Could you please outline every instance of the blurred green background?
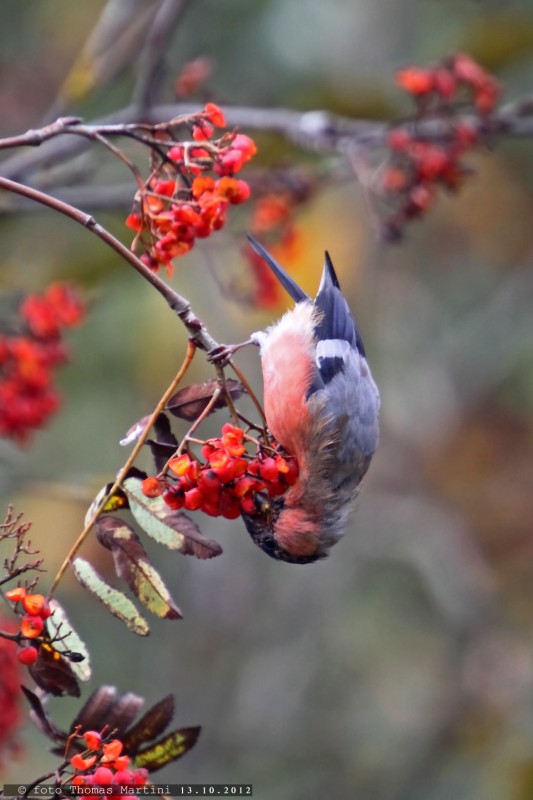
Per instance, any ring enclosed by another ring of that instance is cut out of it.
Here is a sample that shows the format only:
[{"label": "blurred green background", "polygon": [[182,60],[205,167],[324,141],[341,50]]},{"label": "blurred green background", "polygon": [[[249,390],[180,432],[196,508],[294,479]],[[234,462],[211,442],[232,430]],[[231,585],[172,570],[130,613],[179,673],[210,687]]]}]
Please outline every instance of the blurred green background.
[{"label": "blurred green background", "polygon": [[[338,797],[384,800],[524,800],[533,797],[533,240],[533,142],[506,142],[468,160],[477,172],[457,197],[442,197],[426,220],[411,227],[402,246],[378,244],[365,199],[353,176],[318,193],[297,215],[304,247],[294,274],[311,293],[318,283],[324,248],[328,247],[362,331],[382,399],[382,441],[360,495],[351,528],[327,561],[303,569],[270,560],[252,545],[241,522],[200,519],[204,533],[221,541],[225,554],[210,563],[172,556],[147,543],[186,618],[178,623],[153,622],[150,640],[135,639],[67,577],[59,595],[92,651],[94,685],[111,683],[155,701],[168,692],[176,695],[176,724],[204,726],[195,750],[154,778],[161,781],[250,783],[261,800]],[[426,63],[463,49],[496,73],[508,100],[530,91],[533,74],[533,7],[530,0],[503,4],[481,0],[307,0],[306,4],[276,0],[195,0],[167,41],[157,100],[172,102],[172,83],[186,61],[207,54],[215,64],[209,86],[217,102],[330,110],[357,117],[394,118],[408,110],[393,81],[394,70],[409,63]],[[117,442],[132,423],[150,410],[172,378],[184,354],[185,332],[157,295],[89,233],[46,211],[0,215],[2,290],[37,290],[58,277],[79,281],[87,290],[91,306],[87,323],[70,337],[74,357],[59,377],[64,406],[51,425],[22,450],[4,442],[0,447],[2,500],[33,521],[33,542],[42,549],[51,576],[79,530],[90,497],[117,472],[126,455]],[[0,134],[6,137],[40,125],[52,110],[95,118],[128,104],[135,83],[142,36],[158,2],[3,1],[0,8]],[[238,306],[216,283],[238,267],[246,219],[237,215],[232,227],[198,246],[177,265],[173,281],[219,341],[240,341],[276,315]],[[26,781],[55,766],[44,739],[28,725],[23,732],[24,752],[5,769],[8,782]],[[101,53],[73,66],[107,7],[125,18]],[[97,219],[128,242],[123,208],[95,211]],[[55,699],[48,704],[57,722],[68,725],[79,703]],[[257,352],[244,352],[238,359],[260,391]],[[106,572],[108,554],[89,541],[82,552]],[[284,147],[265,138],[261,153],[264,163],[284,156]],[[200,356],[191,375],[200,381],[211,373]],[[213,434],[223,419],[219,415],[205,430]]]}]

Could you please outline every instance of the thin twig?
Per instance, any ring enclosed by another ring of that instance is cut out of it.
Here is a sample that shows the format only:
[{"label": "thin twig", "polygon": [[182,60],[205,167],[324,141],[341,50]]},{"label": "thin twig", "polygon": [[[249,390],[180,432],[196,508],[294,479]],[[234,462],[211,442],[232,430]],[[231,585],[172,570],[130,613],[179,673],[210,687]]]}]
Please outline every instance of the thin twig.
[{"label": "thin twig", "polygon": [[[191,441],[190,434],[194,433],[211,412],[224,391],[222,389],[219,385],[214,392],[208,403],[201,413],[194,421],[187,432],[184,436],[176,452],[177,456],[181,455],[187,443]],[[169,459],[160,473],[163,476],[168,470]],[[171,456],[172,459],[175,456]]]},{"label": "thin twig", "polygon": [[231,358],[228,362],[240,381],[243,385],[255,406],[263,421],[264,426],[263,432],[266,438],[266,419],[261,405],[241,370],[237,366]]},{"label": "thin twig", "polygon": [[69,564],[85,540],[90,531],[110,499],[120,487],[127,474],[134,462],[140,450],[147,440],[150,431],[159,415],[183,378],[192,361],[196,351],[196,346],[193,341],[189,340],[187,351],[183,362],[177,374],[157,404],[134,447],[130,455],[121,469],[115,481],[111,487],[100,501],[90,517],[84,528],[72,546],[60,567],[55,577],[48,596],[52,596]]}]

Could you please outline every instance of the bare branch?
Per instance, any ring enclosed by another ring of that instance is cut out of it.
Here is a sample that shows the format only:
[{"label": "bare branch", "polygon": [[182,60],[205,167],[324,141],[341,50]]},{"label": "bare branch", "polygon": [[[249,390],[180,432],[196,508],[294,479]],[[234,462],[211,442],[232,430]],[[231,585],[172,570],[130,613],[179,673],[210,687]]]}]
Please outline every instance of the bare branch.
[{"label": "bare branch", "polygon": [[[305,149],[342,154],[361,148],[377,148],[385,145],[392,123],[357,119],[331,114],[323,110],[301,111],[284,108],[235,107],[224,108],[228,126],[277,134]],[[62,133],[74,133],[76,127],[81,127],[81,119],[67,116],[40,130],[33,130],[21,135],[0,140],[0,149],[43,145],[39,152],[21,153],[6,159],[1,166],[2,175],[14,179],[23,179],[39,170],[45,169],[85,151],[89,144],[58,137]],[[87,133],[114,136],[128,135],[142,127],[161,123],[180,116],[198,112],[198,104],[181,103],[151,107],[141,117],[135,104],[83,126]],[[479,132],[480,136],[491,141],[502,136],[520,138],[533,137],[533,96],[527,96],[503,106],[485,119],[467,113],[462,119]],[[444,120],[427,118],[396,123],[394,127],[404,127],[412,134],[430,141],[440,141],[450,136],[449,127]]]}]

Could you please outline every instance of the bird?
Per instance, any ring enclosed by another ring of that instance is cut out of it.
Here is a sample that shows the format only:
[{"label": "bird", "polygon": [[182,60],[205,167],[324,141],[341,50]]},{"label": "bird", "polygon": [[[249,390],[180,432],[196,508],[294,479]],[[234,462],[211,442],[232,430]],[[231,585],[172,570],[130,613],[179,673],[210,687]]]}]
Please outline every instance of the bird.
[{"label": "bird", "polygon": [[248,235],[251,247],[264,260],[296,304],[268,329],[251,334],[250,341],[259,346],[264,386],[264,409],[267,427],[276,441],[290,455],[296,458],[299,468],[298,480],[282,495],[277,497],[258,496],[256,514],[241,513],[253,542],[272,558],[295,564],[308,564],[326,557],[331,549],[343,536],[360,483],[368,468],[378,444],[380,395],[370,371],[361,335],[340,286],[327,250],[320,285],[314,301],[307,295],[257,240]]}]

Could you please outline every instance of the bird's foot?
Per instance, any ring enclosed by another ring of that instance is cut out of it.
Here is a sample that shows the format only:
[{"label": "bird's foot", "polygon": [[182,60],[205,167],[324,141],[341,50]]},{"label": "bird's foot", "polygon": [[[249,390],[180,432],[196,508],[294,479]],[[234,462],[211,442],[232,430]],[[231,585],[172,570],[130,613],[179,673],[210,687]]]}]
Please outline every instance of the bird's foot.
[{"label": "bird's foot", "polygon": [[213,364],[217,366],[225,367],[237,351],[244,347],[255,343],[250,339],[244,342],[232,345],[220,344],[208,352],[207,355],[208,360]]}]

